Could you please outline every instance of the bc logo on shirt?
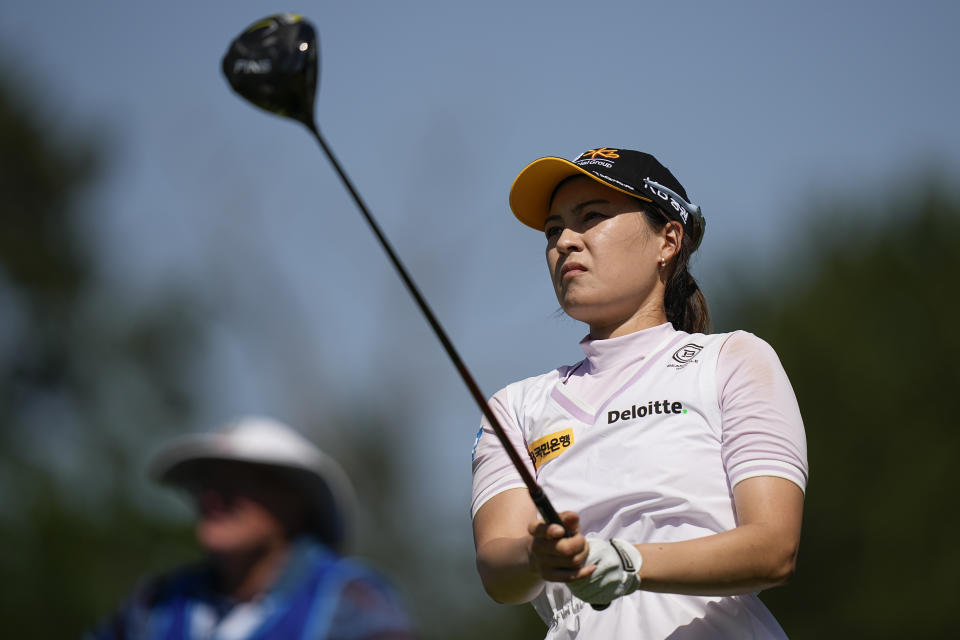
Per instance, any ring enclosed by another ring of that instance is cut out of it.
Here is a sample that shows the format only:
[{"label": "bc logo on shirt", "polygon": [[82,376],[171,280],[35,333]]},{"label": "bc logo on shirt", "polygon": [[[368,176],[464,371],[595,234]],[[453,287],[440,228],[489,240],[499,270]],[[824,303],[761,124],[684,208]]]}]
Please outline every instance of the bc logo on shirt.
[{"label": "bc logo on shirt", "polygon": [[536,470],[546,462],[557,457],[568,449],[574,442],[573,429],[569,428],[564,430],[549,434],[532,442],[528,446],[528,452]]},{"label": "bc logo on shirt", "polygon": [[668,368],[682,369],[689,364],[699,362],[696,357],[704,347],[694,343],[688,343],[679,349],[672,355],[672,359],[678,364],[668,363]]}]

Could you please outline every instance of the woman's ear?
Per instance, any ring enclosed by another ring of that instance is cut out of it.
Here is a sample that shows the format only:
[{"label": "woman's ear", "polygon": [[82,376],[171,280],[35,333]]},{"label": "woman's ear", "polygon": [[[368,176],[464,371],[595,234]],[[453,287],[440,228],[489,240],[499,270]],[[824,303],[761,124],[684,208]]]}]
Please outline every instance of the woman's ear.
[{"label": "woman's ear", "polygon": [[683,236],[684,232],[681,224],[676,221],[668,221],[661,232],[663,239],[663,245],[661,258],[668,262],[674,258],[679,252],[682,245]]}]

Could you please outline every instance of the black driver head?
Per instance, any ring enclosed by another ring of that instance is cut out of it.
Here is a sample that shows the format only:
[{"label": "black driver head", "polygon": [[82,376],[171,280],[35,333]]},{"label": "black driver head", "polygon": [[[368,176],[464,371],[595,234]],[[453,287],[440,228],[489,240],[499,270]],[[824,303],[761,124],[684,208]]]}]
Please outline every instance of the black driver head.
[{"label": "black driver head", "polygon": [[255,105],[273,113],[295,119],[314,129],[314,104],[318,73],[318,49],[316,31],[310,23],[297,14],[285,13],[267,17],[251,25],[231,43],[222,61],[222,70],[232,88],[243,97]]}]

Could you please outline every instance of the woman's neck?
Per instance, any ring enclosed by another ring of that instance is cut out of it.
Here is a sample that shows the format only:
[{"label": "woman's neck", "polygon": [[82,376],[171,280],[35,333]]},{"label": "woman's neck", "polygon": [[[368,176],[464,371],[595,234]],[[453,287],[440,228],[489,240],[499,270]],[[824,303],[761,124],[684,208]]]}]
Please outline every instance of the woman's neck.
[{"label": "woman's neck", "polygon": [[642,306],[632,315],[626,318],[607,323],[590,323],[590,338],[596,340],[614,338],[664,324],[668,321],[662,303],[658,304],[650,304]]}]

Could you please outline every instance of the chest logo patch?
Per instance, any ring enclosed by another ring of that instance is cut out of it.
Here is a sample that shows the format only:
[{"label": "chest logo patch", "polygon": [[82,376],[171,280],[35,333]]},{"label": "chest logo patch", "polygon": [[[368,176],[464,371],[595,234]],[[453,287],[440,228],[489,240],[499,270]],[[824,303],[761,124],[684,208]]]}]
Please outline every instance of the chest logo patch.
[{"label": "chest logo patch", "polygon": [[699,362],[695,359],[704,346],[693,343],[689,343],[679,348],[672,356],[672,360],[676,363],[668,363],[668,368],[672,368],[681,369],[685,367],[689,364]]},{"label": "chest logo patch", "polygon": [[546,462],[557,457],[567,450],[574,442],[573,428],[570,428],[549,434],[532,442],[528,446],[528,452],[536,470]]}]

